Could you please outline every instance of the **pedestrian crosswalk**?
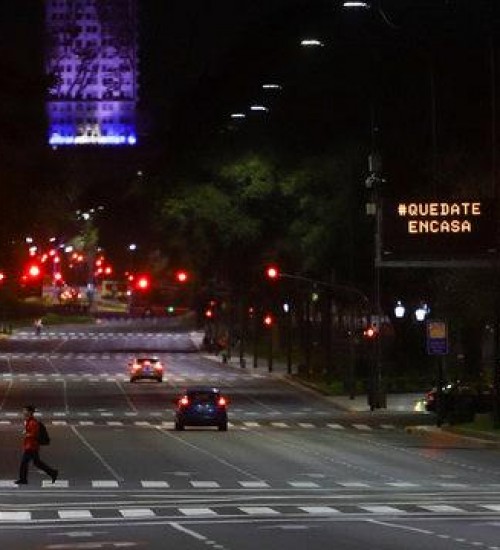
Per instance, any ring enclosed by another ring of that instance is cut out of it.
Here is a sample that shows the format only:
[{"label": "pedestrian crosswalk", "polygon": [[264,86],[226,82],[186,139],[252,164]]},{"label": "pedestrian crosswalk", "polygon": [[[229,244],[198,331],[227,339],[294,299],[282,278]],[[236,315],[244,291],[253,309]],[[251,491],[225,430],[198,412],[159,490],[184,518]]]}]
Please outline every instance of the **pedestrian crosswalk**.
[{"label": "pedestrian crosswalk", "polygon": [[276,517],[305,517],[380,516],[402,516],[415,515],[464,516],[468,515],[493,516],[500,514],[500,504],[469,504],[457,506],[445,505],[430,505],[415,503],[365,505],[361,504],[344,504],[308,506],[282,504],[272,505],[257,504],[236,506],[231,503],[213,506],[188,505],[176,506],[127,506],[123,504],[99,508],[85,507],[71,507],[37,510],[0,510],[0,524],[25,523],[35,521],[53,521],[124,520],[191,518],[237,518],[252,517],[257,518]]},{"label": "pedestrian crosswalk", "polygon": [[[27,487],[30,490],[96,490],[117,489],[125,491],[135,491],[142,490],[155,492],[165,490],[193,492],[195,494],[218,491],[236,492],[240,491],[256,494],[272,495],[272,491],[310,491],[314,494],[325,494],[325,491],[341,495],[354,490],[375,491],[383,491],[387,494],[400,493],[403,488],[407,495],[416,494],[420,491],[440,491],[441,499],[437,505],[427,501],[421,506],[429,511],[441,512],[454,511],[458,503],[443,503],[443,498],[459,490],[460,494],[471,491],[492,491],[492,494],[498,497],[498,503],[488,502],[491,511],[500,512],[500,497],[498,493],[500,483],[462,483],[452,488],[446,483],[428,479],[411,482],[392,482],[356,481],[347,479],[317,478],[313,481],[302,478],[285,480],[229,480],[191,479],[189,472],[182,472],[177,475],[173,474],[169,479],[148,479],[144,480],[132,479],[125,480],[107,479],[74,480],[58,478],[54,484],[50,479],[33,478]],[[19,491],[26,490],[16,485],[12,479],[0,479],[0,491],[10,490]],[[382,505],[377,501],[376,506]]]},{"label": "pedestrian crosswalk", "polygon": [[[47,425],[60,426],[73,426],[77,427],[102,426],[112,427],[129,426],[158,428],[170,430],[174,430],[174,423],[172,419],[173,415],[172,411],[152,411],[144,414],[136,412],[128,412],[115,413],[107,411],[101,411],[92,413],[86,412],[75,413],[57,412],[39,415]],[[299,430],[326,429],[339,432],[348,430],[365,433],[374,431],[385,432],[397,430],[398,426],[386,424],[370,426],[366,425],[361,429],[355,424],[346,423],[342,424],[331,424],[321,421],[304,423],[289,421],[271,421],[273,414],[268,412],[268,418],[257,421],[245,421],[244,416],[253,416],[252,411],[233,411],[235,419],[227,424],[230,429],[245,431],[256,429]],[[0,427],[12,425],[19,422],[23,415],[18,412],[2,412],[0,416]],[[261,418],[266,413],[260,413]]]},{"label": "pedestrian crosswalk", "polygon": [[135,339],[133,338],[163,340],[167,339],[176,340],[188,340],[188,335],[181,333],[151,332],[133,331],[110,332],[76,331],[43,331],[40,335],[36,335],[33,331],[18,331],[13,334],[11,338],[15,340],[73,340],[77,339],[98,340]]}]

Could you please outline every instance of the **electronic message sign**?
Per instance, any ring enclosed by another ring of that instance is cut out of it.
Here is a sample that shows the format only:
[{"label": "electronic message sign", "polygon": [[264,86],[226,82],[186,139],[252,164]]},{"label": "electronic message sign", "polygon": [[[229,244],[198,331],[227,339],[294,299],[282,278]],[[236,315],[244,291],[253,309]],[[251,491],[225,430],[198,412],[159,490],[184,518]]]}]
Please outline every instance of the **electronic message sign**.
[{"label": "electronic message sign", "polygon": [[496,222],[491,201],[479,199],[466,200],[462,199],[452,200],[419,200],[384,200],[382,211],[382,239],[384,256],[398,258],[421,258],[444,257],[448,258],[483,257],[491,253],[497,247]]}]

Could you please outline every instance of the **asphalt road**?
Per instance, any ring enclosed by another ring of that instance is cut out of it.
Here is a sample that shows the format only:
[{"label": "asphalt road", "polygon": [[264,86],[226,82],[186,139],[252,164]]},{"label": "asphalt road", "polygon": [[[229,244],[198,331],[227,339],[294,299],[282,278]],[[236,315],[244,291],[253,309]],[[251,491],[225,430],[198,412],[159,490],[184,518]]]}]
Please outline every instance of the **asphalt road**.
[{"label": "asphalt road", "polygon": [[[404,424],[427,421],[424,416],[401,414],[344,413],[323,397],[282,376],[260,369],[229,367],[198,354],[189,335],[160,322],[130,324],[108,321],[97,326],[48,329],[38,339],[30,330],[17,332],[11,339],[0,341],[0,548],[25,549],[160,548],[240,550],[267,549],[434,549],[469,548],[500,549],[500,452],[481,443],[405,433]],[[230,397],[230,423],[228,433],[209,428],[173,431],[173,400],[187,384],[219,385]],[[22,406],[28,402],[36,405],[52,436],[52,444],[42,450],[42,458],[61,472],[56,484],[32,467],[27,487],[14,486],[20,457]],[[135,353],[148,350],[160,356],[168,367],[164,383],[144,382],[129,384],[125,364]]]}]

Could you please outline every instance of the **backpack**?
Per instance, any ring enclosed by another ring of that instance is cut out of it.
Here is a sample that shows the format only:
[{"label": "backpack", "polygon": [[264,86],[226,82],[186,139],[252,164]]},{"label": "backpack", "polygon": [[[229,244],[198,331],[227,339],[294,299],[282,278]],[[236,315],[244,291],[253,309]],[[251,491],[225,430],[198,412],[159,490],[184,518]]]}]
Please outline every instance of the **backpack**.
[{"label": "backpack", "polygon": [[38,421],[38,441],[39,445],[43,446],[51,444],[50,443],[50,437],[46,428],[44,424],[40,421]]}]

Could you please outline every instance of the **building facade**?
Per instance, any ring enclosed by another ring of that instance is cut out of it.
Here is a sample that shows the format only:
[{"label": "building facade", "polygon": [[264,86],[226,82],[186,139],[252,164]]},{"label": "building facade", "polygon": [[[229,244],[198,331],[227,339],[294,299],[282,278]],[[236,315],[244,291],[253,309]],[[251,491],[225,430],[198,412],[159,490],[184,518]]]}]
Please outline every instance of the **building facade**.
[{"label": "building facade", "polygon": [[137,13],[136,0],[46,0],[46,71],[49,82],[46,105],[49,129],[48,140],[51,145],[135,145],[137,141],[136,120],[136,107],[138,98]]}]

